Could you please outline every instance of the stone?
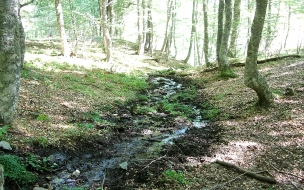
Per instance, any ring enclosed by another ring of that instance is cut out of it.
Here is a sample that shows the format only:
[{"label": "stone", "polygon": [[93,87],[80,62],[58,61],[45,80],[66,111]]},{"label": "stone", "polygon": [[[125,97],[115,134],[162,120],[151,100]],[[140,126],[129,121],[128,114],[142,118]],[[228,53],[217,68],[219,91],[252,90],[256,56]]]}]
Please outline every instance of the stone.
[{"label": "stone", "polygon": [[12,150],[12,149],[9,143],[5,141],[1,141],[0,143],[0,147],[1,147],[6,150]]}]

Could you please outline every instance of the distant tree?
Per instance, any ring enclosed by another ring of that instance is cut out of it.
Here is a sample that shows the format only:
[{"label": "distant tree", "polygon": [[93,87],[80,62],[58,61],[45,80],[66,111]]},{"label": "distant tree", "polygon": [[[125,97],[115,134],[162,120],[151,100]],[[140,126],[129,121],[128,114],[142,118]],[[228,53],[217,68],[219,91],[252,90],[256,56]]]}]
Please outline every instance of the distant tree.
[{"label": "distant tree", "polygon": [[153,54],[153,50],[154,46],[153,42],[154,36],[154,29],[152,15],[152,0],[148,0],[147,5],[147,27],[146,36],[145,47],[145,51],[151,52],[150,53],[152,57]]},{"label": "distant tree", "polygon": [[166,23],[165,34],[163,44],[161,50],[162,54],[165,53],[167,61],[169,59],[171,46],[172,45],[171,41],[172,41],[172,31],[173,24],[175,24],[173,20],[172,22],[172,18],[174,15],[175,10],[176,12],[176,0],[168,0],[167,3],[167,19]]},{"label": "distant tree", "polygon": [[208,23],[208,15],[207,8],[208,0],[204,0],[203,2],[203,6],[204,22],[204,45],[203,49],[205,61],[206,66],[208,67],[210,66],[209,57],[209,41],[208,26],[209,26]]},{"label": "distant tree", "polygon": [[[228,41],[230,36],[231,30],[232,11],[231,6],[231,0],[225,0],[220,0],[221,4],[225,4],[224,5],[225,19],[224,29],[219,29],[220,34],[222,35],[217,37],[221,39],[219,40],[217,46],[219,46],[218,55],[218,63],[220,71],[221,76],[226,77],[234,77],[236,76],[232,71],[229,64],[227,56],[228,52]],[[223,11],[223,5],[221,5],[221,8],[219,8],[219,19],[222,19],[222,23],[224,19],[220,17],[222,17],[220,12]],[[219,24],[219,28],[220,27],[224,24]]]},{"label": "distant tree", "polygon": [[146,20],[145,16],[146,11],[145,8],[146,4],[145,0],[137,0],[137,6],[138,20],[137,25],[138,23],[138,40],[137,38],[138,46],[138,52],[137,52],[139,56],[143,56],[144,54],[145,41],[146,33],[145,29],[146,27]]},{"label": "distant tree", "polygon": [[232,28],[231,33],[230,44],[228,52],[228,56],[231,57],[235,58],[237,53],[236,46],[236,40],[238,36],[239,27],[240,19],[240,12],[241,0],[235,0],[234,2],[233,17]]},{"label": "distant tree", "polygon": [[191,55],[192,49],[195,44],[194,45],[195,41],[196,30],[197,20],[197,13],[198,1],[196,0],[192,0],[192,24],[190,37],[190,41],[187,55],[184,61],[186,64],[189,60]]},{"label": "distant tree", "polygon": [[0,1],[0,77],[0,125],[8,124],[12,121],[18,102],[20,82],[20,73],[21,67],[23,63],[25,48],[24,33],[19,13],[19,0],[7,0],[5,1]]},{"label": "distant tree", "polygon": [[247,51],[247,55],[244,74],[244,81],[246,86],[252,89],[257,93],[258,99],[258,105],[266,106],[273,102],[273,96],[271,91],[265,79],[259,72],[257,66],[257,61],[258,51],[260,43],[262,36],[262,32],[264,24],[267,7],[268,0],[256,0],[256,10],[251,29],[251,36],[249,42]]},{"label": "distant tree", "polygon": [[63,15],[63,11],[61,3],[61,0],[55,0],[55,4],[57,20],[58,28],[60,36],[61,42],[61,51],[62,55],[66,57],[70,57],[70,53],[71,53],[67,39],[67,36],[65,31]]},{"label": "distant tree", "polygon": [[112,41],[111,37],[110,28],[108,21],[107,7],[109,6],[109,2],[111,2],[111,0],[98,0],[99,4],[101,18],[101,22],[103,33],[103,42],[106,54],[106,62],[110,63],[112,60]]}]

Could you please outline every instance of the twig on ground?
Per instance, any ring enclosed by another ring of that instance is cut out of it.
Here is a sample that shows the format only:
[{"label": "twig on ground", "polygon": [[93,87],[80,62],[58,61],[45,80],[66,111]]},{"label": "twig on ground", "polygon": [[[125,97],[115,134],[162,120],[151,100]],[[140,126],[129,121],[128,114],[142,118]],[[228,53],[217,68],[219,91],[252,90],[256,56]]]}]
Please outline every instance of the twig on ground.
[{"label": "twig on ground", "polygon": [[242,176],[246,174],[247,173],[244,173],[226,182],[215,186],[209,189],[209,190],[213,190],[219,188],[221,188],[230,183],[234,181]]},{"label": "twig on ground", "polygon": [[287,172],[282,171],[277,168],[270,163],[267,162],[274,170],[280,173],[292,176],[302,180],[304,180],[304,178],[294,174]]},{"label": "twig on ground", "polygon": [[101,185],[101,189],[104,189],[104,186],[103,188],[106,176],[106,172],[105,170],[103,180]]},{"label": "twig on ground", "polygon": [[143,168],[142,169],[141,171],[148,167],[150,166],[148,165],[150,165],[154,162],[163,158],[167,156],[165,155],[163,156],[158,158],[152,161],[147,165]]},{"label": "twig on ground", "polygon": [[244,173],[247,176],[249,176],[261,181],[267,182],[273,184],[277,183],[276,182],[276,180],[274,178],[263,176],[253,172],[249,171],[248,171],[237,166],[233,164],[218,160],[216,160],[215,163],[220,164],[220,165],[232,168],[240,172],[240,173]]}]

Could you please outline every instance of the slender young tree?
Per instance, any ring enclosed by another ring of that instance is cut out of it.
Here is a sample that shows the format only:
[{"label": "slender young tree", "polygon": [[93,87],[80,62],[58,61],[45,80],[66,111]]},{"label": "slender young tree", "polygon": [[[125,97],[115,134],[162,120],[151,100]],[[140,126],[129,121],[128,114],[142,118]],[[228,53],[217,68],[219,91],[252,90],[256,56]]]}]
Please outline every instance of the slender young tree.
[{"label": "slender young tree", "polygon": [[230,46],[228,52],[228,56],[231,57],[235,58],[237,53],[236,46],[236,40],[238,36],[239,25],[240,21],[240,12],[241,0],[235,0],[234,3],[233,19],[231,35],[230,42]]},{"label": "slender young tree", "polygon": [[224,0],[219,0],[218,13],[218,28],[217,35],[216,52],[216,56],[218,63],[219,61],[219,55],[222,39],[223,31],[224,13],[225,7]]},{"label": "slender young tree", "polygon": [[163,43],[161,50],[162,54],[165,52],[166,56],[167,61],[168,60],[170,55],[171,43],[172,37],[172,21],[173,13],[176,11],[175,8],[176,3],[174,2],[177,0],[168,0],[167,5],[167,20],[166,24],[165,35]]},{"label": "slender young tree", "polygon": [[145,29],[146,27],[144,15],[145,11],[145,0],[137,0],[137,10],[138,18],[137,22],[138,26],[138,40],[137,38],[138,44],[138,52],[137,52],[139,56],[143,56],[144,55],[145,39]]},{"label": "slender young tree", "polygon": [[153,34],[154,30],[153,26],[152,11],[152,0],[148,0],[147,5],[147,27],[146,36],[145,47],[145,51],[151,52],[150,53],[152,57],[153,54],[153,44],[154,32]]},{"label": "slender young tree", "polygon": [[190,38],[190,42],[188,50],[188,53],[184,61],[186,64],[189,61],[191,54],[193,46],[195,42],[196,29],[197,19],[197,5],[198,1],[196,0],[192,0],[192,24]]},{"label": "slender young tree", "polygon": [[70,50],[69,45],[68,43],[66,34],[64,25],[63,12],[61,2],[61,0],[55,0],[55,4],[57,20],[58,28],[61,40],[61,54],[66,57],[70,57]]},{"label": "slender young tree", "polygon": [[107,11],[107,7],[109,4],[108,0],[98,0],[99,4],[100,11],[101,15],[101,22],[103,33],[103,42],[106,54],[106,59],[105,61],[109,63],[112,61],[112,41],[111,37],[110,32],[108,21]]},{"label": "slender young tree", "polygon": [[204,22],[204,43],[203,48],[205,63],[208,68],[210,66],[209,57],[209,42],[208,25],[208,17],[207,8],[208,0],[204,0],[203,2],[203,6]]},{"label": "slender young tree", "polygon": [[250,39],[248,44],[247,55],[244,74],[244,82],[246,86],[252,89],[257,93],[258,99],[258,105],[265,106],[270,105],[273,101],[273,96],[267,82],[263,76],[259,72],[257,66],[257,61],[258,51],[260,43],[262,36],[262,32],[264,24],[266,12],[267,8],[268,0],[256,0],[256,10],[251,29],[251,34]]},{"label": "slender young tree", "polygon": [[18,102],[20,82],[20,72],[24,59],[25,45],[24,37],[24,33],[19,12],[19,0],[6,0],[4,1],[0,1],[0,77],[0,125],[9,124],[13,119]]}]

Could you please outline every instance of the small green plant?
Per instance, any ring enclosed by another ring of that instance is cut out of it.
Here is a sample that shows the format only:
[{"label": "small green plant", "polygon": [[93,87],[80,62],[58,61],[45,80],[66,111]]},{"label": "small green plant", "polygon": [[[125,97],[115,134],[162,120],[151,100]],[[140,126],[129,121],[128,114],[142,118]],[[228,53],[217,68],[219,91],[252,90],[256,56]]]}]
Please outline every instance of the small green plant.
[{"label": "small green plant", "polygon": [[7,129],[10,127],[6,125],[5,125],[4,126],[0,128],[0,138],[4,137],[3,136],[3,134],[7,135]]},{"label": "small green plant", "polygon": [[181,184],[187,185],[189,183],[185,178],[182,172],[183,171],[167,170],[163,172],[163,175],[164,179],[163,180],[167,182],[173,181]]},{"label": "small green plant", "polygon": [[203,116],[204,118],[209,120],[213,119],[218,115],[219,111],[217,108],[210,108],[212,109],[207,109],[202,111]]},{"label": "small green plant", "polygon": [[94,111],[90,112],[85,113],[86,120],[87,119],[91,121],[96,122],[96,123],[101,121],[101,117],[99,113]]},{"label": "small green plant", "polygon": [[79,124],[78,122],[77,126],[80,128],[82,128],[86,130],[90,130],[94,128],[94,125],[90,123],[81,123]]},{"label": "small green plant", "polygon": [[25,164],[33,170],[43,173],[44,172],[49,172],[53,170],[53,169],[57,167],[57,164],[51,162],[50,157],[43,157],[42,160],[40,159],[36,156],[30,153],[27,153],[26,156]]},{"label": "small green plant", "polygon": [[39,114],[36,119],[37,121],[46,122],[44,121],[49,121],[50,119],[51,118],[47,115],[41,114]]},{"label": "small green plant", "polygon": [[25,166],[23,165],[22,164],[20,158],[16,156],[12,155],[2,155],[4,156],[0,156],[0,164],[2,164],[4,168],[4,177],[9,179],[21,186],[23,186],[34,182],[37,180],[37,176],[36,176],[32,173],[26,170]]}]

